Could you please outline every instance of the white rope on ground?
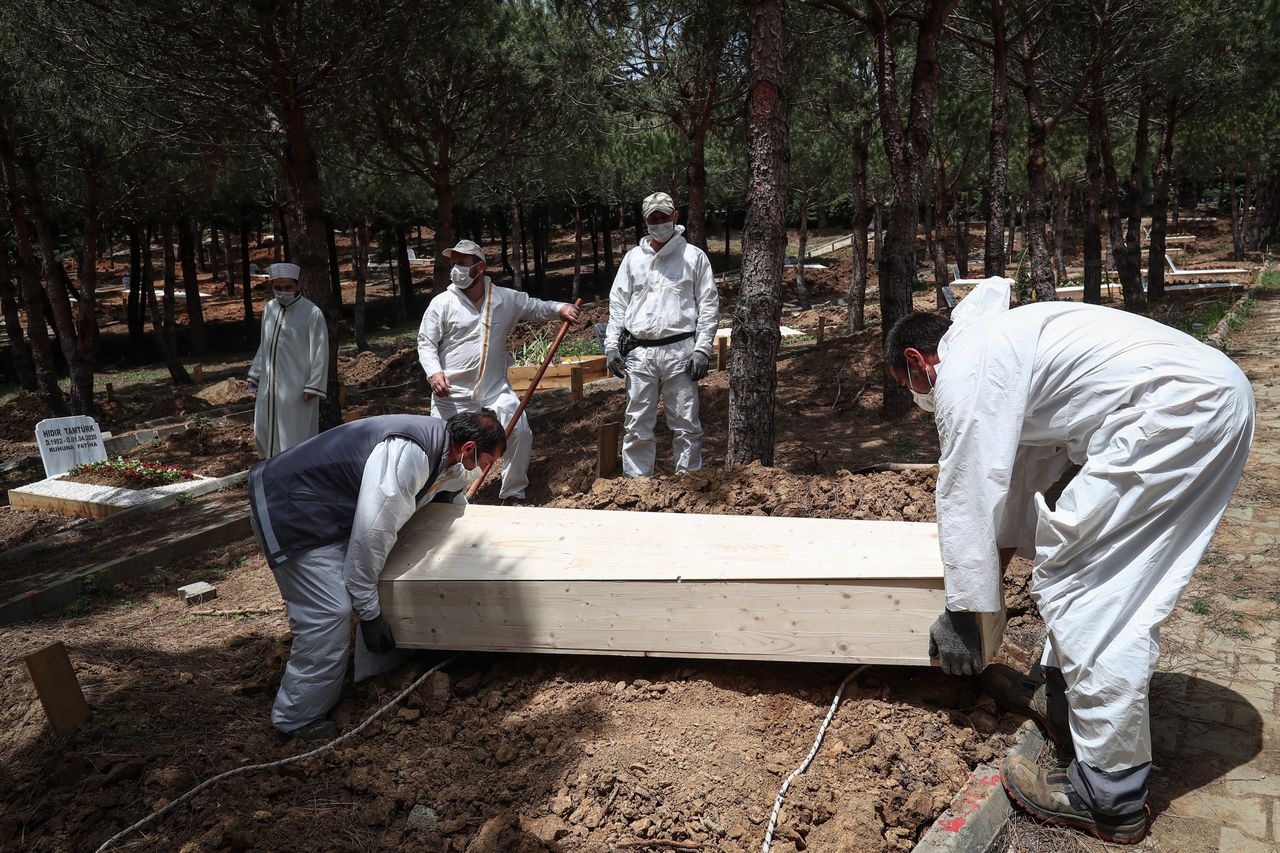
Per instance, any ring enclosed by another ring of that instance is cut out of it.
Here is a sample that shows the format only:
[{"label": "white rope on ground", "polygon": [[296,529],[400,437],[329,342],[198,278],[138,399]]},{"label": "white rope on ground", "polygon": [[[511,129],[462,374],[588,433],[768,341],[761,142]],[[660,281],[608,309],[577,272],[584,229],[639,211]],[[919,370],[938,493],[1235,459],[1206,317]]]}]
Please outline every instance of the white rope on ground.
[{"label": "white rope on ground", "polygon": [[787,791],[793,780],[805,771],[818,752],[828,727],[841,700],[844,689],[851,680],[870,666],[865,664],[855,669],[846,676],[839,686],[811,749],[801,765],[791,772],[783,783],[775,801],[760,853],[769,853],[780,811]]},{"label": "white rope on ground", "polygon": [[455,654],[431,668],[391,700],[382,706],[358,726],[323,745],[304,753],[269,762],[238,767],[210,778],[191,789],[173,801],[111,837],[97,849],[95,853],[103,853],[123,838],[169,812],[201,791],[226,778],[254,771],[292,764],[325,752],[354,737],[366,728],[376,719],[401,701],[423,683],[428,677],[456,660],[461,654]]}]

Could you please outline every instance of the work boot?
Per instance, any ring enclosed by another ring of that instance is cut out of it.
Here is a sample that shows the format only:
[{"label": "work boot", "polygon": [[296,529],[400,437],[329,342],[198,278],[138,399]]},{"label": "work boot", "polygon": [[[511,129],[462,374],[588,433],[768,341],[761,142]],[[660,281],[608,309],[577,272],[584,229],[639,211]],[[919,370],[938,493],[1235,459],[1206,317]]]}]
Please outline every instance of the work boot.
[{"label": "work boot", "polygon": [[[981,687],[1002,709],[1031,718],[1054,744],[1074,754],[1074,746],[1064,707],[1057,710],[1049,699],[1048,682],[1043,678],[1038,679],[1001,664],[992,664],[986,668],[979,678]],[[1065,694],[1065,683],[1057,686],[1060,693]],[[1050,677],[1062,678],[1059,673],[1054,672]]]},{"label": "work boot", "polygon": [[338,735],[338,728],[336,723],[330,719],[320,718],[288,733],[285,737],[298,739],[305,743],[317,743],[332,740]]},{"label": "work boot", "polygon": [[1137,844],[1147,835],[1148,815],[1145,805],[1141,811],[1123,815],[1104,815],[1094,813],[1072,785],[1066,769],[1045,770],[1030,759],[1016,755],[1010,755],[1003,760],[1000,774],[1003,785],[1011,800],[1032,816],[1051,825],[1067,826],[1082,830],[1106,841],[1121,844]]}]

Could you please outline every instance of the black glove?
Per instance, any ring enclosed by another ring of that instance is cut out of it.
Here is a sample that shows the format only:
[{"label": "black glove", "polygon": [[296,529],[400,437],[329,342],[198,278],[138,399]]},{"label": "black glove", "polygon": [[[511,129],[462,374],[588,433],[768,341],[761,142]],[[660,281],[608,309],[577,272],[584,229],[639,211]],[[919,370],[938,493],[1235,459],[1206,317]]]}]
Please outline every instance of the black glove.
[{"label": "black glove", "polygon": [[701,380],[707,375],[709,367],[709,357],[699,351],[695,351],[691,357],[686,369],[687,374],[696,382]]},{"label": "black glove", "polygon": [[977,675],[983,668],[981,640],[976,613],[963,611],[945,611],[932,625],[930,631],[929,655],[939,659],[942,672],[951,675]]},{"label": "black glove", "polygon": [[625,362],[622,356],[616,352],[611,352],[607,354],[607,367],[617,378],[624,378],[626,373]]},{"label": "black glove", "polygon": [[396,642],[390,626],[384,616],[380,615],[373,619],[361,621],[361,630],[365,646],[371,653],[379,655],[387,654],[396,648]]}]

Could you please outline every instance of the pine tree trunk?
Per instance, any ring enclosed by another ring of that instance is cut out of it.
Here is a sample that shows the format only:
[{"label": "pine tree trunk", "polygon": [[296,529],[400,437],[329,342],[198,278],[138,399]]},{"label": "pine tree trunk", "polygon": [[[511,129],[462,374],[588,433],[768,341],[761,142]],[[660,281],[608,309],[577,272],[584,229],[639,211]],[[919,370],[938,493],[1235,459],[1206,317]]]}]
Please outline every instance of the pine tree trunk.
[{"label": "pine tree trunk", "polygon": [[874,204],[873,217],[874,231],[873,240],[874,262],[878,270],[882,259],[884,230],[883,224],[883,206],[877,198]]},{"label": "pine tree trunk", "polygon": [[[236,291],[236,273],[235,256],[232,229],[228,227],[224,230],[225,244],[226,278],[227,294],[232,297]],[[247,293],[252,290],[250,278],[243,278],[243,291]],[[247,246],[242,233],[241,248],[241,254],[247,256]]]},{"label": "pine tree trunk", "polygon": [[1007,77],[1008,53],[1004,20],[1003,0],[991,0],[991,24],[993,36],[993,59],[991,123],[988,151],[987,213],[984,243],[984,276],[1005,276],[1007,259],[1004,244],[1004,227],[1006,202],[1008,191],[1008,154],[1009,132],[1008,83]]},{"label": "pine tree trunk", "polygon": [[706,191],[707,179],[705,165],[705,140],[707,128],[705,123],[697,122],[689,138],[689,160],[686,172],[689,196],[685,238],[690,244],[706,250],[707,244],[706,221]]},{"label": "pine tree trunk", "polygon": [[749,87],[746,106],[748,151],[748,201],[743,241],[742,283],[734,317],[734,344],[731,351],[727,465],[744,465],[757,460],[766,465],[774,464],[776,360],[780,342],[781,286],[786,247],[786,213],[789,173],[789,132],[784,87],[784,35],[783,12],[780,0],[746,0],[749,38]]},{"label": "pine tree trunk", "polygon": [[455,243],[453,216],[453,199],[454,189],[448,181],[448,173],[446,169],[437,176],[436,192],[437,210],[437,218],[434,243],[436,263],[434,265],[432,291],[433,297],[445,291],[450,281],[449,272],[450,264],[441,262],[444,251],[451,248]]},{"label": "pine tree trunk", "polygon": [[[47,214],[33,159],[24,156],[19,161],[24,177],[26,211],[35,227],[40,249],[44,276],[60,350],[69,368],[70,380],[70,409],[75,414],[92,415],[94,410],[93,391],[92,330],[87,326],[83,337],[86,345],[82,350],[80,344],[81,337],[72,313],[69,295],[70,281],[63,266],[56,253],[57,242],[52,223]],[[81,318],[88,320],[91,327],[95,320],[94,316],[93,293],[80,295],[88,302],[81,305]]]},{"label": "pine tree trunk", "polygon": [[1064,253],[1065,234],[1067,226],[1067,220],[1065,179],[1059,177],[1055,182],[1055,202],[1053,240],[1055,273],[1058,286],[1065,286],[1067,281]]},{"label": "pine tree trunk", "polygon": [[342,302],[341,273],[336,241],[336,232],[331,218],[326,223],[325,233],[328,252],[328,265],[331,290],[335,312],[341,315]]},{"label": "pine tree trunk", "polygon": [[797,296],[800,305],[805,309],[810,308],[812,304],[807,285],[805,274],[805,261],[807,253],[808,231],[807,223],[810,192],[806,190],[801,192],[801,201],[799,211],[799,238],[798,250],[795,267],[795,277]]},{"label": "pine tree trunk", "polygon": [[[246,336],[246,340],[255,340],[258,336],[259,330],[255,321],[253,305],[252,281],[249,275],[249,263],[250,229],[247,217],[242,217],[240,223],[240,240],[242,257],[242,272],[244,276],[244,286],[242,290],[242,322]],[[230,228],[226,230],[228,251],[227,256],[228,283],[231,288],[231,277]]]},{"label": "pine tree trunk", "polygon": [[358,352],[370,350],[366,335],[366,294],[369,253],[369,225],[364,222],[359,222],[354,225],[353,244],[353,269],[355,277],[355,298],[353,322],[355,343]]},{"label": "pine tree trunk", "polygon": [[931,236],[929,248],[934,268],[936,307],[942,309],[947,307],[947,302],[942,290],[951,280],[947,269],[944,237],[941,219],[941,205],[935,204],[930,206],[930,220],[928,232]]},{"label": "pine tree trunk", "polygon": [[954,212],[955,220],[954,227],[956,250],[956,266],[960,278],[968,278],[968,263],[969,241],[968,229],[969,225],[969,197],[967,192],[964,196],[964,200],[961,204],[961,195],[957,193],[954,199]]},{"label": "pine tree trunk", "polygon": [[1089,103],[1087,126],[1087,144],[1085,156],[1086,170],[1086,201],[1082,234],[1083,242],[1084,286],[1083,301],[1092,304],[1102,304],[1102,242],[1101,238],[1102,196],[1102,172],[1100,156],[1101,123],[1103,119],[1101,96],[1096,89]]},{"label": "pine tree trunk", "polygon": [[512,267],[513,287],[517,290],[524,290],[527,271],[527,259],[525,253],[525,230],[523,224],[520,205],[513,194],[510,200],[510,209],[513,235],[512,240]]},{"label": "pine tree trunk", "polygon": [[599,275],[599,241],[597,235],[597,224],[596,205],[592,203],[587,207],[588,215],[588,230],[590,235],[592,258],[592,281],[593,285],[598,281]]},{"label": "pine tree trunk", "polygon": [[[209,257],[211,262],[211,276],[213,280],[217,280],[221,275],[221,271],[223,267],[221,260],[221,248],[219,230],[217,226],[213,225],[210,230],[211,236],[209,253]],[[227,296],[234,295],[233,291],[227,290]]]},{"label": "pine tree trunk", "polygon": [[129,287],[127,302],[127,322],[131,348],[136,352],[142,350],[146,345],[143,321],[145,310],[141,278],[142,260],[142,252],[141,237],[138,225],[132,221],[129,225],[130,248]]},{"label": "pine tree trunk", "polygon": [[1145,302],[1139,278],[1127,261],[1127,253],[1124,241],[1121,208],[1122,201],[1111,142],[1109,124],[1104,110],[1100,127],[1099,148],[1103,165],[1104,190],[1103,209],[1107,212],[1109,245],[1112,261],[1120,279],[1125,308],[1132,311]]},{"label": "pine tree trunk", "polygon": [[574,204],[575,240],[574,263],[572,284],[571,299],[576,300],[581,297],[581,271],[583,251],[583,235],[581,211],[581,206],[576,201]]},{"label": "pine tree trunk", "polygon": [[1008,207],[1008,229],[1006,251],[1006,264],[1016,264],[1016,233],[1018,206],[1016,198],[1010,196]]},{"label": "pine tree trunk", "polygon": [[177,337],[176,302],[176,282],[177,276],[172,223],[166,222],[161,225],[163,272],[163,332],[166,347],[176,355],[179,351]]},{"label": "pine tree trunk", "polygon": [[204,327],[203,313],[198,278],[195,248],[199,241],[199,236],[190,219],[184,216],[178,220],[179,251],[185,295],[186,310],[188,318],[188,334],[190,349],[197,355],[207,354],[207,344]]},{"label": "pine tree trunk", "polygon": [[174,385],[182,385],[191,384],[191,380],[184,367],[179,360],[175,351],[169,344],[169,340],[165,330],[164,320],[154,286],[154,268],[151,249],[152,243],[150,227],[146,233],[146,244],[148,251],[144,252],[142,275],[143,292],[149,312],[156,345],[167,368]]},{"label": "pine tree trunk", "polygon": [[411,269],[408,254],[406,228],[396,224],[394,236],[398,277],[398,289],[403,309],[403,315],[406,319],[416,314],[417,308]]},{"label": "pine tree trunk", "polygon": [[1142,269],[1141,248],[1142,244],[1141,217],[1144,198],[1148,156],[1151,97],[1143,93],[1135,133],[1135,152],[1127,187],[1126,206],[1127,218],[1125,239],[1123,251],[1116,251],[1117,271],[1123,286],[1142,293]]},{"label": "pine tree trunk", "polygon": [[601,227],[602,248],[605,260],[605,275],[608,282],[612,282],[616,272],[616,267],[613,249],[613,242],[612,229],[610,221],[610,211],[607,205],[601,205],[599,218]]},{"label": "pine tree trunk", "polygon": [[38,390],[36,370],[31,349],[22,329],[16,290],[13,283],[12,271],[8,245],[8,234],[0,234],[0,306],[3,310],[3,316],[9,344],[9,349],[14,361],[15,371],[19,384],[24,390],[33,391]]},{"label": "pine tree trunk", "polygon": [[1173,155],[1175,130],[1177,118],[1178,100],[1177,95],[1169,95],[1167,104],[1165,124],[1160,152],[1153,173],[1153,187],[1152,222],[1149,239],[1148,284],[1148,301],[1161,301],[1165,295],[1165,263],[1170,171]]},{"label": "pine tree trunk", "polygon": [[868,226],[867,203],[867,185],[870,124],[865,122],[855,127],[853,137],[852,203],[853,215],[852,267],[850,288],[848,324],[850,332],[861,332],[865,327],[865,305],[868,280],[867,235]]},{"label": "pine tree trunk", "polygon": [[1027,170],[1028,194],[1024,217],[1024,235],[1030,255],[1031,282],[1038,301],[1051,301],[1056,299],[1056,293],[1046,237],[1046,213],[1045,209],[1047,157],[1046,153],[1047,129],[1037,115],[1031,115],[1028,136],[1028,151]]}]

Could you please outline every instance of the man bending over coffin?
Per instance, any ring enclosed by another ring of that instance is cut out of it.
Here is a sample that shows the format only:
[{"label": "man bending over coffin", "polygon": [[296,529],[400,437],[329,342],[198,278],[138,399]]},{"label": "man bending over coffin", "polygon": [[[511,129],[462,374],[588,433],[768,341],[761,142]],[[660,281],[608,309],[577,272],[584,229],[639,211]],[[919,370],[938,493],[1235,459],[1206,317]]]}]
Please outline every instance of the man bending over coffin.
[{"label": "man bending over coffin", "polygon": [[339,699],[350,649],[352,612],[357,616],[356,680],[383,672],[400,662],[391,628],[380,612],[377,581],[400,529],[417,508],[438,497],[461,491],[506,448],[504,430],[493,410],[483,409],[444,420],[428,416],[392,415],[365,418],[338,426],[253,467],[249,475],[251,519],[258,542],[267,558],[285,602],[293,639],[291,653],[272,711],[272,723],[279,731],[313,741],[336,735],[336,725],[325,717]]},{"label": "man bending over coffin", "polygon": [[[885,341],[888,370],[936,420],[942,450],[936,495],[947,608],[931,628],[930,650],[951,674],[976,674],[982,663],[976,613],[1002,610],[1001,571],[1016,550],[1034,559],[1032,592],[1048,631],[1044,661],[1046,681],[1027,680],[1007,667],[989,667],[984,684],[1001,703],[1032,717],[1075,756],[1067,770],[1046,769],[1023,757],[1006,757],[1000,774],[1011,799],[1040,819],[1081,829],[1113,842],[1136,843],[1147,833],[1146,802],[1151,759],[1149,682],[1159,656],[1158,633],[1196,567],[1223,513],[1244,467],[1254,428],[1254,399],[1249,381],[1224,354],[1158,322],[1110,308],[1065,302],[1040,303],[1009,310],[1010,280],[994,277],[978,285],[948,319],[919,311],[896,322]],[[1050,509],[1043,494],[1073,464],[1082,466]]]}]

